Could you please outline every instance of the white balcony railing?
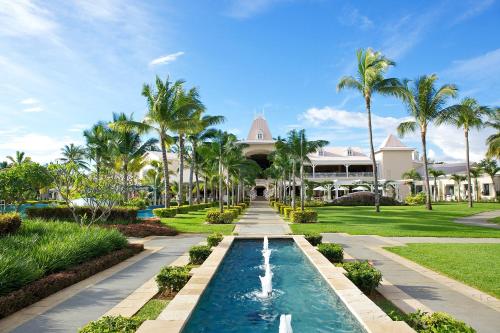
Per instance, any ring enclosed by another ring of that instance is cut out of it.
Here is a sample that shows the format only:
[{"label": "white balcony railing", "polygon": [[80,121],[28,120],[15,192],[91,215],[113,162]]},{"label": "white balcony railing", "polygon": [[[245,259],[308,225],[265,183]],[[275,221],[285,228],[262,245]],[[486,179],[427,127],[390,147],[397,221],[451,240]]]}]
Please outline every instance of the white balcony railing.
[{"label": "white balcony railing", "polygon": [[314,173],[315,174],[311,173],[306,174],[306,178],[352,178],[369,177],[373,177],[373,172],[348,172],[350,173],[344,172],[316,172]]}]

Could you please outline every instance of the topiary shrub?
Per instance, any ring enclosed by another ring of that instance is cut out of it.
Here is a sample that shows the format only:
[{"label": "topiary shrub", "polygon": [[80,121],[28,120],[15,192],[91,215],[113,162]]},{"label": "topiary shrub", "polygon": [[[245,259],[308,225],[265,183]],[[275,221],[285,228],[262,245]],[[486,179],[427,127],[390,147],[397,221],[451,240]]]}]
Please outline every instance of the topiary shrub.
[{"label": "topiary shrub", "polygon": [[343,260],[343,248],[341,245],[332,243],[321,243],[323,244],[319,244],[317,248],[319,252],[323,254],[330,262],[335,263],[341,263]]},{"label": "topiary shrub", "polygon": [[425,204],[426,200],[426,194],[423,192],[421,192],[414,195],[410,195],[405,198],[405,203],[409,205],[421,205]]},{"label": "topiary shrub", "polygon": [[186,205],[182,205],[175,208],[177,208],[177,213],[180,214],[186,214],[194,210],[194,207],[192,206]]},{"label": "topiary shrub", "polygon": [[308,233],[304,235],[305,238],[311,245],[316,246],[320,245],[322,242],[322,235],[318,233]]},{"label": "topiary shrub", "polygon": [[193,264],[199,265],[203,263],[208,257],[210,255],[212,251],[210,246],[206,245],[196,245],[198,246],[193,246],[189,251],[190,263]]},{"label": "topiary shrub", "polygon": [[223,235],[220,233],[213,233],[207,237],[207,240],[208,246],[213,247],[217,246],[223,239]]},{"label": "topiary shrub", "polygon": [[225,211],[222,213],[217,209],[211,209],[213,210],[208,210],[206,214],[206,219],[208,223],[213,224],[230,224],[233,220],[233,213],[231,212]]},{"label": "topiary shrub", "polygon": [[168,294],[172,293],[177,292],[183,288],[190,278],[189,269],[187,266],[167,266],[162,268],[158,274],[155,279],[159,288],[160,292]]},{"label": "topiary shrub", "polygon": [[[328,205],[343,206],[370,206],[375,204],[375,194],[367,191],[362,191],[364,192],[359,192],[351,193],[333,200],[334,201]],[[387,206],[394,206],[401,205],[401,203],[395,199],[390,197],[382,196],[380,198],[380,205]]]},{"label": "topiary shrub", "polygon": [[128,318],[120,316],[106,316],[94,321],[90,322],[78,331],[80,333],[101,333],[105,332],[112,333],[134,333],[139,327],[143,322],[143,320],[136,318]]},{"label": "topiary shrub", "polygon": [[[55,220],[72,221],[74,218],[70,208],[65,206],[48,206],[46,207],[27,207],[25,211],[26,214],[29,219],[34,219],[38,218],[46,220]],[[113,207],[106,221],[99,223],[134,223],[138,222],[137,213],[138,209],[134,207]],[[85,214],[91,217],[92,212],[89,207],[76,207],[75,211],[77,216],[82,216]]]},{"label": "topiary shrub", "polygon": [[476,331],[471,327],[465,323],[454,318],[449,314],[442,312],[437,312],[430,314],[419,310],[416,312],[408,314],[405,319],[409,326],[410,326],[418,332],[421,333],[475,333]]},{"label": "topiary shrub", "polygon": [[293,223],[313,223],[317,222],[317,217],[318,215],[316,211],[308,209],[303,210],[305,211],[298,210],[292,211],[290,213],[290,218]]},{"label": "topiary shrub", "polygon": [[177,208],[173,207],[171,208],[159,208],[153,209],[153,214],[158,217],[163,218],[168,218],[175,217],[177,213]]},{"label": "topiary shrub", "polygon": [[287,218],[290,218],[290,215],[293,210],[293,208],[291,207],[285,207],[283,211],[283,215]]},{"label": "topiary shrub", "polygon": [[19,228],[21,225],[21,219],[19,214],[17,213],[8,213],[4,214],[0,214],[0,236],[7,234],[15,233]]},{"label": "topiary shrub", "polygon": [[366,261],[356,261],[352,262],[348,262],[343,264],[344,269],[347,271],[346,276],[362,291],[366,294],[370,295],[376,288],[380,283],[382,279],[382,274],[379,270],[375,268]]},{"label": "topiary shrub", "polygon": [[228,209],[226,209],[225,212],[232,214],[232,218],[233,220],[237,218],[239,215],[239,211],[238,209],[230,208]]}]

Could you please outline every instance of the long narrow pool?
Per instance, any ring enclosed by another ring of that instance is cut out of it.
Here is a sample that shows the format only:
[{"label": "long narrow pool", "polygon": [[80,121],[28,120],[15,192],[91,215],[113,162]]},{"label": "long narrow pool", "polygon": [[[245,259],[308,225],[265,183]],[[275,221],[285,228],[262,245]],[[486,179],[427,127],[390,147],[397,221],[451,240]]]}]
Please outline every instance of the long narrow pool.
[{"label": "long narrow pool", "polygon": [[365,332],[359,323],[301,251],[292,239],[271,239],[268,244],[271,251],[270,263],[273,274],[273,294],[267,298],[260,296],[261,287],[259,275],[263,275],[262,239],[235,239],[217,272],[205,291],[183,331],[185,333],[214,332],[269,332],[278,333],[281,314],[292,314],[292,325],[294,332]]}]

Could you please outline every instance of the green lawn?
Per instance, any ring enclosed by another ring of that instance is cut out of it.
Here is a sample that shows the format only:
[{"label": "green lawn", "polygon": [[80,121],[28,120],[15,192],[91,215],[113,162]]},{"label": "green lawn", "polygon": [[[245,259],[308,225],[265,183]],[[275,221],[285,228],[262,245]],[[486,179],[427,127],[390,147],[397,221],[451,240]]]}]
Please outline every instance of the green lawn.
[{"label": "green lawn", "polygon": [[174,228],[181,233],[208,233],[219,232],[223,234],[227,235],[231,234],[235,226],[234,224],[205,224],[205,220],[206,210],[199,210],[201,211],[196,211],[185,214],[178,214],[172,218],[162,218],[161,221],[165,224]]},{"label": "green lawn", "polygon": [[308,224],[292,224],[291,228],[296,235],[310,232],[338,232],[361,235],[400,236],[425,236],[448,237],[491,237],[500,238],[500,230],[488,228],[468,226],[452,222],[454,219],[486,211],[500,209],[500,203],[476,203],[472,209],[468,208],[466,203],[445,203],[434,205],[432,211],[428,211],[422,206],[387,206],[381,207],[381,213],[375,213],[374,208],[365,206],[347,207],[335,206],[316,208],[319,214],[318,223]]},{"label": "green lawn", "polygon": [[162,311],[163,311],[170,301],[171,300],[161,299],[157,299],[153,298],[146,303],[133,317],[144,321],[147,320],[152,320],[157,319],[157,318]]},{"label": "green lawn", "polygon": [[481,290],[500,299],[500,244],[444,244],[414,243],[407,246],[385,248],[388,250],[402,256],[414,261],[426,267]]},{"label": "green lawn", "polygon": [[496,224],[500,224],[500,217],[496,217],[494,218],[489,220],[489,222],[496,223]]}]

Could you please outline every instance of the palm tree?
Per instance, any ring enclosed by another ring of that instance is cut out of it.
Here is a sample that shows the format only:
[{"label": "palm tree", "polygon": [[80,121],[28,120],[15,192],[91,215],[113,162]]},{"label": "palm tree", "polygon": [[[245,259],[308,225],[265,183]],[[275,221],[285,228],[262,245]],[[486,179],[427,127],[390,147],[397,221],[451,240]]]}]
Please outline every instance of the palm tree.
[{"label": "palm tree", "polygon": [[491,127],[497,131],[488,137],[486,141],[488,145],[488,149],[486,155],[487,158],[492,158],[500,159],[500,108],[496,108],[490,118],[490,120],[485,123],[487,126]]},{"label": "palm tree", "polygon": [[4,161],[0,162],[0,170],[2,169],[6,169],[8,167],[8,163],[7,161]]},{"label": "palm tree", "polygon": [[450,178],[452,180],[456,183],[458,184],[458,202],[462,201],[461,200],[461,182],[465,180],[466,178],[465,176],[457,174],[452,174]]},{"label": "palm tree", "polygon": [[153,190],[153,205],[157,206],[158,202],[158,190],[161,189],[162,184],[163,180],[163,166],[161,161],[154,160],[150,162],[150,168],[146,170],[146,171],[142,180],[143,184],[147,185],[152,186]]},{"label": "palm tree", "polygon": [[498,166],[496,160],[488,158],[487,159],[483,159],[478,165],[484,172],[485,173],[489,175],[492,181],[493,187],[493,197],[496,198],[496,196],[495,175],[499,172],[500,172],[500,166]]},{"label": "palm tree", "polygon": [[[481,176],[483,172],[481,168],[479,167],[474,167],[469,169],[470,176],[468,176],[474,180],[474,186],[475,190],[476,200],[478,203],[480,200],[480,192],[478,182],[478,178],[481,177]],[[469,184],[468,186],[469,192],[469,197],[472,197],[471,192],[472,194],[472,189]]]},{"label": "palm tree", "polygon": [[86,140],[86,151],[87,157],[95,162],[96,171],[97,177],[98,177],[102,168],[106,165],[110,165],[111,158],[112,154],[111,147],[112,149],[111,139],[112,141],[112,133],[111,131],[104,122],[98,122],[89,129],[85,130],[83,133],[84,137]]},{"label": "palm tree", "polygon": [[[479,129],[485,126],[483,119],[487,116],[492,114],[492,110],[486,106],[482,106],[473,98],[468,97],[463,99],[460,103],[447,108],[441,112],[437,120],[437,124],[447,123],[463,129],[465,138],[466,158],[466,163],[469,193],[471,189],[471,174],[469,150],[469,131],[474,128]],[[469,207],[473,206],[472,196],[468,195]]]},{"label": "palm tree", "polygon": [[415,119],[403,122],[397,127],[398,133],[402,138],[406,134],[414,132],[419,128],[422,145],[424,165],[424,180],[426,188],[426,208],[432,211],[431,197],[429,180],[426,135],[427,137],[428,126],[436,120],[442,112],[448,98],[456,96],[457,89],[454,85],[446,84],[436,90],[435,83],[438,79],[436,75],[431,75],[421,76],[414,81],[412,86],[409,85],[409,81],[405,81],[406,96],[405,101],[409,115]]},{"label": "palm tree", "polygon": [[410,190],[411,194],[415,194],[416,190],[415,181],[417,180],[421,180],[422,178],[420,174],[421,173],[418,173],[416,169],[410,169],[402,174],[402,179],[403,179],[407,180],[407,184],[410,186]]},{"label": "palm tree", "polygon": [[354,89],[360,92],[364,98],[367,115],[370,149],[374,179],[375,203],[376,211],[380,212],[380,197],[378,189],[378,178],[373,141],[371,114],[371,98],[374,93],[378,93],[384,95],[390,95],[404,98],[404,90],[399,80],[392,78],[384,79],[384,74],[390,67],[396,64],[384,56],[380,52],[376,52],[371,49],[361,49],[357,51],[357,57],[358,69],[355,77],[349,76],[341,78],[337,86],[338,91],[348,88]]},{"label": "palm tree", "polygon": [[444,176],[445,174],[446,173],[441,170],[433,169],[434,168],[429,168],[428,173],[433,177],[434,183],[434,201],[437,202],[439,198],[439,192],[437,184],[437,178],[441,176]]},{"label": "palm tree", "polygon": [[84,147],[71,143],[70,145],[65,145],[61,150],[63,157],[59,159],[65,163],[73,163],[79,168],[87,170],[89,169],[86,160],[85,162],[86,151]]},{"label": "palm tree", "polygon": [[300,138],[299,131],[295,130],[288,131],[288,135],[286,141],[278,140],[275,145],[277,150],[281,150],[285,151],[289,154],[288,157],[291,161],[291,178],[292,182],[291,197],[291,205],[293,210],[295,210],[296,204],[296,194],[295,196],[296,188],[296,180],[297,162],[300,157]]},{"label": "palm tree", "polygon": [[[129,167],[132,161],[142,156],[148,151],[152,151],[156,150],[156,145],[159,141],[155,138],[150,138],[144,142],[142,142],[140,133],[132,127],[119,127],[113,134],[113,142],[117,157],[117,167],[123,172],[124,200],[126,202],[129,198],[129,174],[130,172]],[[134,123],[132,116],[128,117],[123,113],[119,114],[113,113],[113,120],[112,124]]]},{"label": "palm tree", "polygon": [[26,156],[25,157],[25,153],[20,151],[16,151],[14,157],[10,156],[7,156],[6,158],[11,161],[12,165],[18,165],[32,161],[31,160],[31,158]]}]

